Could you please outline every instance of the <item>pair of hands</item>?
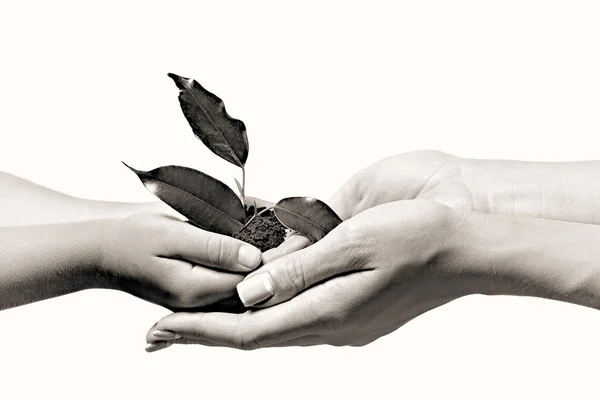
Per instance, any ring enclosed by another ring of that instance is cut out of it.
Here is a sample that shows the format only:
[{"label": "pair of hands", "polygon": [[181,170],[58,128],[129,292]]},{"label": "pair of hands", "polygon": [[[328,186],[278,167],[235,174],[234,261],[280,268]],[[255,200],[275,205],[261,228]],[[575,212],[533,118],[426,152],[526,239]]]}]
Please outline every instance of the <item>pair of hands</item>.
[{"label": "pair of hands", "polygon": [[[241,297],[263,299],[259,304],[248,304],[254,310],[239,314],[220,312],[177,312],[162,319],[147,333],[148,351],[158,350],[175,343],[188,344],[192,343],[250,349],[271,346],[308,345],[364,345],[392,331],[425,312],[460,297],[475,293],[494,294],[503,283],[494,270],[481,271],[467,266],[475,264],[470,260],[478,250],[465,244],[490,235],[495,228],[483,234],[475,228],[487,224],[481,215],[496,214],[514,217],[533,217],[576,222],[597,223],[600,219],[595,207],[577,207],[587,203],[590,188],[573,183],[590,165],[582,169],[580,165],[558,166],[548,163],[524,163],[511,161],[469,160],[434,151],[420,151],[387,158],[355,174],[332,198],[328,203],[345,221],[319,242],[309,247],[307,239],[296,235],[278,248],[263,254],[264,266],[247,276],[238,287]],[[501,220],[504,235],[512,229],[511,221]],[[539,293],[551,298],[545,287],[540,287]],[[534,225],[534,232],[548,227]],[[523,288],[517,287],[507,291],[523,292]],[[521,271],[505,280],[510,283]],[[489,260],[482,264],[495,264]]]},{"label": "pair of hands", "polygon": [[[308,345],[326,344],[337,345],[364,345],[394,330],[424,312],[466,294],[460,284],[449,285],[442,265],[436,263],[460,221],[460,214],[449,207],[472,208],[473,200],[470,192],[461,178],[461,159],[440,152],[415,152],[389,158],[372,165],[352,177],[327,203],[346,221],[316,244],[308,247],[309,241],[301,236],[293,236],[278,248],[263,254],[264,266],[248,276],[238,288],[239,292],[264,289],[267,300],[258,304],[247,304],[255,310],[240,314],[221,312],[183,312],[171,314],[158,322],[147,334],[148,350],[154,351],[175,343],[192,343],[250,349],[269,346]],[[425,265],[439,272],[423,274]]]},{"label": "pair of hands", "polygon": [[[205,231],[185,222],[174,212],[158,203],[155,212],[134,213],[123,218],[114,219],[102,246],[101,259],[97,273],[102,287],[124,291],[142,299],[155,303],[173,310],[193,310],[204,309],[210,305],[216,307],[239,308],[239,301],[236,301],[236,285],[242,281],[246,275],[261,264],[262,255],[259,249],[242,241],[226,236]],[[271,206],[268,202],[254,198],[249,199],[259,207]]]}]

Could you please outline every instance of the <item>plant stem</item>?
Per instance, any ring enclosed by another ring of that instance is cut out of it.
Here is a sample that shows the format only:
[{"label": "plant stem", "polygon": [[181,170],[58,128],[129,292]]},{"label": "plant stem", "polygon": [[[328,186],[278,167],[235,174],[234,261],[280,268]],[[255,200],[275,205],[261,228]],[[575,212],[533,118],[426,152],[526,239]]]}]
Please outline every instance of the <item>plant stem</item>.
[{"label": "plant stem", "polygon": [[245,166],[242,166],[242,187],[241,192],[242,200],[242,204],[245,210],[246,205],[245,200]]},{"label": "plant stem", "polygon": [[[268,211],[274,210],[273,209],[273,207],[270,207],[263,209],[261,212],[257,213],[247,221],[238,233],[239,233],[245,230],[245,229],[254,219]],[[256,211],[256,206],[255,209]]]}]

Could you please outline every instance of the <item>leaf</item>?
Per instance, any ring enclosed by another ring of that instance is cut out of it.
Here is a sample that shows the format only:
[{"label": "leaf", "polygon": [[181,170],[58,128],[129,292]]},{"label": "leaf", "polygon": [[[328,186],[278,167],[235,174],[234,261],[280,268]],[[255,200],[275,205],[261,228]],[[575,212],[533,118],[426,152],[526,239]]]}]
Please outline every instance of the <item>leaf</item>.
[{"label": "leaf", "polygon": [[236,194],[226,185],[215,178],[193,169],[180,166],[163,166],[150,171],[139,171],[122,162],[126,166],[136,174],[148,190],[200,228],[217,233],[231,235],[241,229],[245,220],[245,210]]},{"label": "leaf", "polygon": [[179,95],[180,106],[195,135],[215,154],[239,167],[243,168],[247,160],[249,148],[245,125],[242,121],[232,118],[226,111],[223,101],[218,97],[205,89],[196,81],[190,78],[185,78],[169,72],[168,76],[173,79],[180,90]]},{"label": "leaf", "polygon": [[240,194],[240,196],[244,196],[244,192],[242,188],[242,186],[239,181],[235,178],[233,178],[235,182],[237,187]]},{"label": "leaf", "polygon": [[274,207],[275,215],[284,226],[303,234],[314,242],[318,241],[342,222],[339,216],[325,203],[315,198],[303,197],[291,197],[280,200]]}]

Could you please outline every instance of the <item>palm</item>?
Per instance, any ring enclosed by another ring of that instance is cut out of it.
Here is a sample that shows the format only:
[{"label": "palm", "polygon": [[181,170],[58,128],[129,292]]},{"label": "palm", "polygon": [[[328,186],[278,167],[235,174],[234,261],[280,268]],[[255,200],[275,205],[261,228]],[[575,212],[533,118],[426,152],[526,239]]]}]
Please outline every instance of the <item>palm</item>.
[{"label": "palm", "polygon": [[[344,220],[351,218],[366,210],[379,205],[401,200],[426,199],[438,202],[454,208],[474,209],[471,192],[463,179],[464,174],[468,172],[468,167],[463,159],[444,153],[436,151],[415,151],[386,158],[358,172],[347,181],[328,202],[334,211]],[[270,250],[263,254],[263,264],[268,263],[282,256],[301,249],[310,244],[308,239],[300,235],[293,235],[277,248]]]},{"label": "palm", "polygon": [[332,198],[330,202],[331,207],[344,219],[350,218],[361,212],[378,205],[399,200],[424,199],[433,200],[455,208],[473,208],[473,199],[470,191],[462,177],[465,172],[466,168],[461,159],[445,153],[434,151],[417,151],[398,155],[384,159],[364,169],[353,176]]}]

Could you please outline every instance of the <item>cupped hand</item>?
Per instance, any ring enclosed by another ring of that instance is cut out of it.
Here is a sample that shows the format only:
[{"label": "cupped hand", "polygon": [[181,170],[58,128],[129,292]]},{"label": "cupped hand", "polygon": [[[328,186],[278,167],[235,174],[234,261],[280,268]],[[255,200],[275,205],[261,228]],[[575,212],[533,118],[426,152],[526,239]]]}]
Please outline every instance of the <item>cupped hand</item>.
[{"label": "cupped hand", "polygon": [[468,187],[463,177],[470,169],[468,165],[470,160],[464,159],[442,152],[430,150],[423,150],[400,154],[385,158],[355,173],[334,195],[328,203],[338,214],[344,220],[350,218],[369,208],[394,201],[414,199],[427,199],[436,201],[454,208],[473,209],[473,198],[472,189]]},{"label": "cupped hand", "polygon": [[105,287],[124,291],[143,299],[173,309],[188,309],[206,306],[233,295],[237,284],[243,280],[243,276],[260,265],[261,253],[257,248],[230,237],[209,232],[200,229],[173,216],[156,213],[137,213],[113,221],[102,250],[102,261],[98,269],[98,274]]},{"label": "cupped hand", "polygon": [[[387,203],[401,200],[420,199],[432,200],[454,208],[465,209],[473,209],[473,188],[468,186],[464,176],[472,171],[470,160],[460,158],[443,152],[431,150],[424,150],[405,153],[385,158],[355,173],[326,203],[344,220],[352,217],[370,208]],[[282,256],[306,247],[311,242],[305,237],[298,234],[290,237],[278,247],[263,253],[263,263],[266,264]]]},{"label": "cupped hand", "polygon": [[[252,273],[238,288],[239,296],[254,309],[243,314],[213,313],[175,313],[163,318],[148,332],[147,340],[151,347],[154,343],[194,343],[247,349],[274,346],[331,344],[335,345],[363,345],[391,332],[422,313],[467,294],[465,279],[452,262],[455,237],[462,218],[460,212],[432,201],[414,200],[389,203],[374,207],[344,222],[316,244],[280,258]],[[175,340],[166,342],[157,332],[173,332]]]}]

